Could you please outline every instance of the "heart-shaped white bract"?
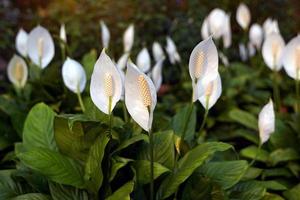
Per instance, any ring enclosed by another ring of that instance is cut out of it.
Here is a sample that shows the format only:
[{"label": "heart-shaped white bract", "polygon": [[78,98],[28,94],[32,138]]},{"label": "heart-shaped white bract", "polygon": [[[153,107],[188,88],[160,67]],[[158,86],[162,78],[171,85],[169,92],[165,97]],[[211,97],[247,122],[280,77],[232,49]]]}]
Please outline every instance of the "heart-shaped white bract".
[{"label": "heart-shaped white bract", "polygon": [[18,88],[23,88],[25,85],[27,81],[28,75],[28,69],[25,61],[24,60],[24,59],[17,55],[14,55],[8,64],[7,71],[8,78],[13,85]]},{"label": "heart-shaped white bract", "polygon": [[209,34],[212,34],[214,39],[219,39],[224,33],[224,31],[226,23],[226,16],[227,16],[224,10],[217,8],[216,8],[212,10],[208,16],[208,26]]},{"label": "heart-shaped white bract", "polygon": [[255,23],[256,24],[251,25],[249,33],[249,38],[250,42],[254,45],[257,50],[258,50],[262,47],[261,46],[263,39],[264,36],[262,27],[259,24]]},{"label": "heart-shaped white bract", "polygon": [[268,67],[272,70],[278,71],[282,68],[281,61],[281,57],[282,51],[285,45],[285,43],[282,37],[279,33],[270,33],[272,34],[268,34],[267,37],[266,37],[262,47],[262,54],[264,61]]},{"label": "heart-shaped white bract", "polygon": [[198,91],[198,90],[196,86],[198,81],[203,80],[204,83],[207,83],[215,79],[218,74],[218,54],[217,49],[212,39],[212,37],[209,37],[209,38],[199,43],[193,50],[190,56],[189,63],[189,70],[190,76],[192,80],[193,90],[193,100],[194,102],[198,99],[201,92],[204,92],[202,91]]},{"label": "heart-shaped white bract", "polygon": [[281,63],[282,63],[287,74],[292,78],[296,80],[300,80],[300,35],[298,35],[289,41],[289,42],[283,50],[283,52],[281,58]]},{"label": "heart-shaped white bract", "polygon": [[[118,101],[120,100],[122,92],[122,81],[121,76],[117,68],[109,56],[105,53],[105,49],[103,49],[98,59],[95,64],[93,72],[91,77],[90,92],[91,98],[93,102],[103,113],[110,114],[113,109]],[[110,98],[111,100],[111,106],[109,110],[109,108]]]},{"label": "heart-shaped white bract", "polygon": [[28,55],[32,62],[38,66],[43,69],[48,66],[49,62],[50,63],[54,56],[54,43],[52,38],[48,30],[41,26],[37,26],[29,33],[27,45]]},{"label": "heart-shaped white bract", "polygon": [[205,82],[202,80],[201,80],[197,83],[197,87],[198,91],[203,91],[199,97],[200,98],[198,98],[200,102],[205,109],[209,109],[214,105],[221,95],[222,91],[222,86],[221,79],[219,73],[218,73],[214,80],[213,80],[209,82]]},{"label": "heart-shaped white bract", "polygon": [[65,28],[65,24],[61,24],[60,31],[60,39],[65,43],[67,43],[67,37]]},{"label": "heart-shaped white bract", "polygon": [[165,48],[166,48],[166,51],[168,55],[169,61],[173,64],[175,64],[177,62],[179,63],[181,60],[179,53],[178,54],[176,46],[173,40],[169,37],[167,37],[166,40],[167,44]]},{"label": "heart-shaped white bract", "polygon": [[28,33],[26,32],[21,28],[18,32],[18,35],[17,33],[15,44],[16,42],[16,48],[19,53],[24,57],[28,56],[27,55],[27,45],[28,37]]},{"label": "heart-shaped white bract", "polygon": [[123,41],[124,51],[125,53],[130,52],[133,46],[134,40],[134,26],[132,23],[126,30],[124,33],[123,37]]},{"label": "heart-shaped white bract", "polygon": [[123,70],[125,69],[129,56],[129,53],[124,53],[119,59],[119,61],[118,59],[116,66],[117,64],[118,69]]},{"label": "heart-shaped white bract", "polygon": [[163,80],[162,71],[163,64],[164,60],[164,56],[161,60],[156,63],[152,70],[152,73],[151,74],[154,85],[156,89],[157,92],[160,88]]},{"label": "heart-shaped white bract", "polygon": [[249,57],[253,57],[255,54],[256,53],[256,49],[254,45],[249,41],[247,45],[248,55]]},{"label": "heart-shaped white bract", "polygon": [[164,52],[161,46],[158,42],[154,42],[152,46],[152,52],[155,62],[158,62],[165,57]]},{"label": "heart-shaped white bract", "polygon": [[63,81],[66,87],[70,90],[75,93],[82,93],[85,88],[86,84],[86,74],[82,65],[78,62],[68,57],[64,63],[62,67],[62,73]]},{"label": "heart-shaped white bract", "polygon": [[247,50],[245,46],[245,44],[241,43],[239,45],[239,54],[242,61],[246,61],[248,59],[248,55]]},{"label": "heart-shaped white bract", "polygon": [[242,3],[238,6],[236,14],[236,19],[239,25],[245,30],[247,29],[250,23],[251,19],[251,14],[249,8],[243,3]]},{"label": "heart-shaped white bract", "polygon": [[230,17],[229,13],[228,15],[226,14],[224,29],[223,35],[222,36],[223,40],[223,44],[224,48],[229,48],[231,46],[232,40],[231,26],[230,21]]},{"label": "heart-shaped white bract", "polygon": [[268,104],[265,105],[259,114],[258,125],[259,129],[260,143],[262,144],[266,142],[270,137],[273,132],[274,132],[275,128],[275,116],[274,112],[273,103],[271,99]]},{"label": "heart-shaped white bract", "polygon": [[102,38],[102,42],[103,48],[106,48],[106,50],[109,46],[110,37],[110,33],[108,28],[106,24],[105,25],[104,21],[100,21],[101,33]]},{"label": "heart-shaped white bract", "polygon": [[153,83],[149,77],[142,72],[130,61],[128,61],[127,66],[127,71],[125,77],[125,103],[128,111],[131,116],[145,131],[149,132],[152,126],[153,114],[154,109],[157,101],[157,97],[155,87]]},{"label": "heart-shaped white bract", "polygon": [[137,56],[136,63],[140,70],[145,73],[146,72],[148,72],[151,66],[151,60],[149,52],[148,52],[147,48],[144,47],[139,53]]},{"label": "heart-shaped white bract", "polygon": [[274,32],[275,33],[279,33],[280,35],[280,32],[277,20],[274,20],[270,18],[267,18],[263,24],[264,37],[266,38],[268,34],[270,34]]},{"label": "heart-shaped white bract", "polygon": [[207,17],[206,17],[203,22],[201,28],[201,35],[203,40],[205,40],[209,38],[210,34],[208,23],[208,21]]}]

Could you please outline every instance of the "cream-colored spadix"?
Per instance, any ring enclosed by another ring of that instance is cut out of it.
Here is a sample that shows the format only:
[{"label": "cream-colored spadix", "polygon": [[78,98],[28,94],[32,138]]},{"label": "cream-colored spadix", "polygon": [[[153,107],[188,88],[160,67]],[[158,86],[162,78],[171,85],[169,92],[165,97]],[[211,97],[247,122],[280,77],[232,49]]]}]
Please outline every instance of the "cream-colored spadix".
[{"label": "cream-colored spadix", "polygon": [[236,14],[236,19],[239,25],[245,30],[247,29],[250,23],[251,19],[251,14],[249,9],[246,4],[242,3],[238,6]]},{"label": "cream-colored spadix", "polygon": [[110,37],[110,33],[108,28],[104,21],[101,20],[100,23],[101,30],[102,42],[103,48],[106,48],[107,49],[109,45]]},{"label": "cream-colored spadix", "polygon": [[274,132],[275,128],[275,116],[274,112],[273,103],[271,99],[268,104],[265,105],[259,114],[258,125],[259,129],[260,143],[262,144],[266,142],[270,137],[273,132]]},{"label": "cream-colored spadix", "polygon": [[152,126],[153,114],[154,109],[156,105],[157,99],[155,87],[153,83],[150,78],[139,70],[137,66],[136,66],[130,61],[128,61],[127,66],[127,71],[125,77],[125,103],[128,111],[131,116],[144,130],[149,132]]},{"label": "cream-colored spadix", "polygon": [[146,47],[144,47],[139,53],[137,56],[136,63],[139,68],[142,72],[148,72],[151,66],[151,60],[150,55]]},{"label": "cream-colored spadix", "polygon": [[28,74],[28,69],[26,64],[24,60],[20,56],[14,55],[13,57],[8,64],[7,71],[8,78],[13,85],[18,88],[23,88],[25,85],[27,80]]},{"label": "cream-colored spadix", "polygon": [[[110,58],[105,52],[104,48],[95,64],[91,79],[90,90],[91,99],[96,106],[104,113],[108,114],[112,111],[116,104],[120,99],[122,92],[122,82],[120,74],[117,68]],[[111,100],[111,105],[109,104]]]},{"label": "cream-colored spadix", "polygon": [[16,42],[15,40],[16,46],[16,48],[19,53],[24,57],[28,56],[27,55],[27,45],[28,37],[28,33],[26,32],[21,28],[18,33],[16,37]]},{"label": "cream-colored spadix", "polygon": [[134,26],[132,23],[126,30],[124,33],[123,37],[123,41],[124,51],[126,53],[131,51],[134,41]]}]

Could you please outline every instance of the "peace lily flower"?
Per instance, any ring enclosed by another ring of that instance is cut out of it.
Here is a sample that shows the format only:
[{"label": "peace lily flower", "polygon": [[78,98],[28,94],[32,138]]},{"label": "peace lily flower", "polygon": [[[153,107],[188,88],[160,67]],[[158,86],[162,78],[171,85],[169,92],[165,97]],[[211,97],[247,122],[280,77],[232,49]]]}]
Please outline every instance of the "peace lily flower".
[{"label": "peace lily flower", "polygon": [[253,57],[255,55],[256,51],[255,46],[249,41],[247,45],[248,49],[248,53],[249,57]]},{"label": "peace lily flower", "polygon": [[267,18],[263,24],[264,36],[264,37],[268,37],[266,36],[274,32],[277,33],[281,34],[280,33],[280,32],[277,20],[274,20],[270,18]]},{"label": "peace lily flower", "polygon": [[125,69],[129,56],[129,53],[124,53],[119,59],[119,61],[118,59],[116,66],[117,64],[118,69],[122,70],[121,71]]},{"label": "peace lily flower", "polygon": [[267,36],[262,47],[262,55],[264,60],[266,64],[271,70],[278,71],[280,70],[282,66],[280,61],[281,58],[281,54],[284,47],[285,43],[282,37],[279,33],[272,33],[268,35]]},{"label": "peace lily flower", "polygon": [[39,26],[35,27],[29,34],[28,38],[27,47],[29,57],[32,61],[32,62],[38,66],[43,69],[50,63],[54,56],[54,43],[52,38],[48,30],[39,25]]},{"label": "peace lily flower", "polygon": [[178,64],[181,60],[179,53],[178,54],[176,46],[173,40],[169,37],[167,37],[166,40],[167,41],[166,50],[168,54],[169,59],[172,64],[176,64],[174,63],[178,62]]},{"label": "peace lily flower", "polygon": [[108,48],[110,39],[110,33],[108,28],[104,22],[104,21],[101,20],[100,22],[101,30],[102,40],[102,44],[104,48]]},{"label": "peace lily flower", "polygon": [[93,72],[91,77],[90,92],[91,98],[95,105],[104,113],[110,115],[117,102],[119,101],[122,93],[122,80],[119,71],[110,58],[105,52],[104,48],[95,64]]},{"label": "peace lily flower", "polygon": [[62,67],[62,75],[64,83],[68,89],[77,94],[78,93],[82,93],[86,85],[86,74],[82,65],[78,62],[68,57],[64,63]]},{"label": "peace lily flower", "polygon": [[27,55],[27,45],[28,37],[28,33],[24,31],[25,30],[21,28],[18,33],[16,37],[16,48],[19,53],[24,57],[28,56]]},{"label": "peace lily flower", "polygon": [[231,46],[232,40],[231,26],[230,23],[230,17],[229,13],[228,15],[226,14],[224,29],[223,38],[223,44],[224,48],[229,48]]},{"label": "peace lily flower", "polygon": [[240,43],[239,46],[239,54],[242,61],[246,61],[248,58],[247,50],[244,44],[242,43]]},{"label": "peace lily flower", "polygon": [[249,35],[250,42],[254,45],[257,50],[258,50],[262,47],[261,46],[263,39],[264,35],[263,34],[263,30],[261,26],[258,24],[257,23],[253,24],[250,28]]},{"label": "peace lily flower", "polygon": [[206,17],[203,22],[202,24],[201,31],[201,35],[203,40],[207,39],[208,37],[209,39],[210,34],[208,25],[208,21],[207,17]]},{"label": "peace lily flower", "polygon": [[16,55],[15,54],[8,64],[7,71],[8,78],[13,85],[17,88],[23,88],[25,85],[27,81],[28,73],[28,69],[25,61],[20,56]]},{"label": "peace lily flower", "polygon": [[204,84],[205,84],[215,79],[218,73],[218,53],[215,45],[212,39],[212,37],[209,37],[209,38],[199,43],[193,50],[190,56],[189,63],[189,70],[190,76],[192,80],[193,90],[193,102],[195,102],[203,92],[203,90],[199,91],[197,87],[198,82],[202,79]]},{"label": "peace lily flower", "polygon": [[250,23],[251,18],[251,14],[249,8],[243,3],[241,3],[238,7],[236,14],[236,19],[239,25],[245,30],[247,29]]},{"label": "peace lily flower", "polygon": [[218,39],[223,35],[224,31],[224,26],[226,23],[226,14],[224,10],[217,8],[216,8],[212,10],[208,16],[208,29],[210,34],[212,34],[214,39]]},{"label": "peace lily flower", "polygon": [[123,38],[124,52],[130,52],[132,48],[134,41],[134,26],[132,23],[126,30],[124,33]]},{"label": "peace lily flower", "polygon": [[134,65],[130,60],[127,64],[127,71],[125,77],[125,102],[127,109],[131,116],[145,131],[149,132],[152,126],[153,114],[154,109],[156,105],[157,100],[156,91],[155,87],[151,79],[138,69],[138,67]]},{"label": "peace lily flower", "polygon": [[161,46],[158,42],[155,41],[152,46],[152,50],[153,56],[155,61],[158,62],[165,57],[163,50]]},{"label": "peace lily flower", "polygon": [[156,90],[157,92],[160,88],[162,83],[163,78],[162,76],[162,72],[163,62],[165,58],[163,57],[161,60],[156,63],[152,70],[151,77],[152,75],[152,79]]},{"label": "peace lily flower", "polygon": [[147,49],[147,48],[144,47],[139,53],[137,56],[136,62],[138,67],[140,68],[142,72],[146,72],[149,71],[149,70],[151,66],[151,60],[150,55]]},{"label": "peace lily flower", "polygon": [[271,99],[270,99],[268,104],[265,105],[259,114],[258,125],[259,128],[260,144],[261,145],[267,141],[269,141],[268,140],[275,129],[275,116],[274,112],[273,103]]},{"label": "peace lily flower", "polygon": [[221,60],[224,65],[224,66],[228,67],[229,66],[229,62],[227,57],[224,53],[220,52],[219,51],[219,56]]},{"label": "peace lily flower", "polygon": [[67,39],[65,27],[65,24],[62,24],[60,28],[60,39],[65,43],[67,43]]}]

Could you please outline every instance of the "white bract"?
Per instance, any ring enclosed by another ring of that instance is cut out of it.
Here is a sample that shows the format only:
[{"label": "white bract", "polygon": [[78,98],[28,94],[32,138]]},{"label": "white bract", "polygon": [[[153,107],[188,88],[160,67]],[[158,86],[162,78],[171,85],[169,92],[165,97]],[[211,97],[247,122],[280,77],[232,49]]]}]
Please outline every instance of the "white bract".
[{"label": "white bract", "polygon": [[263,30],[261,26],[258,24],[257,23],[253,24],[250,28],[249,35],[250,42],[254,45],[257,50],[258,50],[262,47],[261,46],[263,39],[264,35],[263,34]]},{"label": "white bract", "polygon": [[248,52],[248,56],[251,57],[253,57],[255,55],[256,51],[255,46],[249,41],[247,45]]},{"label": "white bract", "polygon": [[150,55],[147,49],[147,48],[144,47],[139,53],[137,56],[136,63],[139,68],[143,72],[148,72],[151,66],[151,60]]},{"label": "white bract", "polygon": [[118,101],[120,100],[122,92],[122,79],[120,74],[117,68],[112,61],[108,55],[106,54],[104,48],[95,64],[91,79],[90,92],[91,98],[93,102],[103,113],[110,114],[113,109]]},{"label": "white bract", "polygon": [[63,81],[66,87],[70,90],[75,93],[82,93],[86,85],[86,74],[82,65],[78,62],[68,57],[64,63],[62,67],[62,73]]},{"label": "white bract", "polygon": [[230,14],[226,15],[225,21],[223,36],[222,35],[223,39],[223,44],[224,48],[229,48],[231,46],[232,40],[231,26],[230,21],[230,15],[228,15]]},{"label": "white bract", "polygon": [[8,64],[7,71],[8,78],[13,85],[18,88],[23,88],[25,85],[27,81],[28,73],[28,69],[25,61],[20,56],[16,55],[14,55]]},{"label": "white bract", "polygon": [[201,80],[198,82],[197,87],[198,91],[203,91],[202,96],[201,94],[198,98],[200,102],[205,109],[209,109],[214,105],[221,95],[222,91],[222,86],[221,79],[219,73],[217,73],[217,75],[214,80],[212,80],[208,82]]},{"label": "white bract", "polygon": [[149,77],[143,73],[130,61],[127,64],[127,70],[125,78],[125,103],[128,111],[131,116],[144,130],[149,132],[152,126],[153,114],[154,109],[156,105],[157,99],[155,87],[153,83]]},{"label": "white bract", "polygon": [[251,14],[249,8],[243,3],[242,3],[238,6],[236,14],[236,19],[239,25],[245,30],[247,29],[250,23],[251,19]]},{"label": "white bract", "polygon": [[168,55],[169,59],[172,64],[175,64],[177,62],[179,63],[181,60],[179,53],[178,54],[177,49],[175,44],[173,40],[169,37],[166,38],[167,43],[166,47],[166,51]]},{"label": "white bract", "polygon": [[118,59],[116,66],[117,64],[118,69],[122,70],[125,69],[127,62],[127,61],[129,57],[129,53],[124,53],[119,59],[119,61]]},{"label": "white bract", "polygon": [[275,116],[274,112],[273,103],[271,99],[268,104],[265,105],[259,114],[258,125],[259,129],[260,143],[262,144],[269,140],[271,134],[274,132],[275,128]]},{"label": "white bract", "polygon": [[202,24],[201,31],[201,35],[203,40],[208,39],[210,35],[209,27],[208,25],[208,21],[207,17],[206,17],[203,22]]},{"label": "white bract", "polygon": [[287,74],[292,78],[296,80],[300,80],[300,35],[298,35],[289,41],[289,42],[284,49],[282,54],[281,61]]},{"label": "white bract", "polygon": [[279,33],[273,33],[275,32],[272,33],[267,35],[262,47],[262,54],[264,61],[269,68],[273,70],[279,71],[282,67],[281,62],[281,54],[283,49],[285,45],[285,43],[282,37]]},{"label": "white bract", "polygon": [[16,42],[15,40],[16,46],[16,48],[19,53],[24,57],[28,56],[27,55],[27,45],[28,37],[28,33],[26,32],[21,28],[18,33],[16,37]]},{"label": "white bract", "polygon": [[240,43],[239,46],[239,54],[242,61],[246,61],[248,58],[247,50],[244,44],[242,43]]},{"label": "white bract", "polygon": [[67,39],[65,27],[65,24],[62,24],[60,28],[60,39],[65,43],[67,43]]},{"label": "white bract", "polygon": [[280,35],[280,32],[277,20],[272,20],[271,18],[267,18],[263,24],[264,36],[265,37],[267,37],[267,35],[273,33],[273,32],[275,33],[279,33]]},{"label": "white bract", "polygon": [[110,37],[110,33],[108,28],[104,22],[105,21],[100,21],[101,30],[102,42],[103,48],[108,48],[109,46]]},{"label": "white bract", "polygon": [[134,26],[132,23],[126,30],[124,33],[123,38],[124,53],[125,52],[130,52],[132,48],[134,41]]},{"label": "white bract", "polygon": [[28,37],[27,48],[29,57],[32,61],[32,62],[38,66],[43,69],[50,63],[54,56],[54,43],[52,38],[50,34],[47,29],[46,29],[41,26],[37,26],[30,32]]},{"label": "white bract", "polygon": [[152,70],[152,73],[151,74],[154,85],[156,89],[157,92],[160,88],[163,80],[162,71],[163,64],[164,58],[161,59],[161,60],[156,63]]},{"label": "white bract", "polygon": [[219,39],[224,33],[224,29],[226,24],[227,16],[224,10],[217,8],[216,8],[212,10],[208,16],[208,26],[209,34],[212,34],[214,39]]},{"label": "white bract", "polygon": [[196,86],[200,79],[201,80],[205,83],[205,84],[215,79],[218,74],[218,53],[215,45],[212,39],[212,37],[209,37],[209,38],[199,43],[193,50],[190,56],[189,63],[189,70],[190,76],[192,80],[193,90],[193,101],[195,102],[204,92],[202,89],[200,92]]},{"label": "white bract", "polygon": [[161,46],[158,42],[154,42],[152,46],[152,52],[155,62],[158,62],[165,57],[164,52]]}]

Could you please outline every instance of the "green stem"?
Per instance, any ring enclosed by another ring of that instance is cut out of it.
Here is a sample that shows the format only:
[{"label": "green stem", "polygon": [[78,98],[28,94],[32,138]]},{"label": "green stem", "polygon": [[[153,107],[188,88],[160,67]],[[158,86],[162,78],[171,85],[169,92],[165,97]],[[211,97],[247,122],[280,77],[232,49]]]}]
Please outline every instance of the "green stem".
[{"label": "green stem", "polygon": [[77,92],[77,97],[81,108],[83,113],[85,112],[85,109],[81,95],[81,93],[78,87]]},{"label": "green stem", "polygon": [[277,80],[278,78],[278,72],[275,70],[273,70],[273,95],[275,102],[276,108],[279,112],[280,110],[280,93],[278,84]]},{"label": "green stem", "polygon": [[128,121],[128,114],[126,108],[125,101],[122,101],[123,109],[123,113],[126,124]]},{"label": "green stem", "polygon": [[258,156],[262,146],[261,142],[260,142],[255,156],[250,163],[249,166],[250,167],[253,165],[256,160]]},{"label": "green stem", "polygon": [[297,74],[295,82],[296,94],[296,108],[295,112],[298,113],[300,112],[300,93],[299,89],[300,91],[300,87],[299,85],[300,81],[298,77],[299,71],[297,71]]},{"label": "green stem", "polygon": [[63,42],[61,45],[61,52],[62,60],[64,63],[66,56],[66,50],[65,45]]},{"label": "green stem", "polygon": [[151,176],[150,185],[150,200],[153,200],[154,198],[154,163],[153,146],[153,134],[150,128],[149,132],[150,148],[150,165],[151,163],[150,170],[150,178]]},{"label": "green stem", "polygon": [[205,111],[204,115],[203,120],[198,133],[199,137],[200,137],[204,127],[206,123],[209,110],[208,108],[209,104],[209,100],[210,96],[206,96],[206,100]]}]

